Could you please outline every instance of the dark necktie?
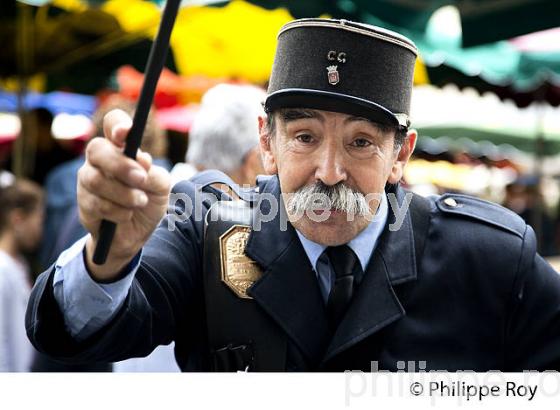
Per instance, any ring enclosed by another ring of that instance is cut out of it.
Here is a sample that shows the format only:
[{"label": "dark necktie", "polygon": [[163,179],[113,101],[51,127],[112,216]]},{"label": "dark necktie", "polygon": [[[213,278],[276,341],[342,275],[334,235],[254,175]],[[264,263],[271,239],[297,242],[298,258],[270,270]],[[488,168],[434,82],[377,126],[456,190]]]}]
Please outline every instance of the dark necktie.
[{"label": "dark necktie", "polygon": [[327,304],[327,312],[332,330],[337,327],[345,312],[348,306],[353,294],[354,283],[355,279],[354,274],[356,269],[362,269],[359,265],[359,261],[355,253],[346,245],[331,247],[325,249],[331,265],[335,273],[335,280],[330,292]]}]

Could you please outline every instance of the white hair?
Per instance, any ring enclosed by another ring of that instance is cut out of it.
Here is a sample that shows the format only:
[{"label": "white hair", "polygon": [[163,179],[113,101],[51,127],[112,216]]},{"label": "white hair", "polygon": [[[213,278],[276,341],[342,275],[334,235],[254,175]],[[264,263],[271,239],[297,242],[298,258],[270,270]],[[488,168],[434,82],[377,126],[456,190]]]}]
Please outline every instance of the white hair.
[{"label": "white hair", "polygon": [[265,91],[254,86],[240,85],[220,84],[207,91],[202,100],[199,111],[194,119],[189,136],[189,145],[186,156],[186,162],[209,169],[218,169],[226,173],[231,173],[241,166],[247,153],[259,143],[258,116],[264,114],[262,103],[266,95]]}]

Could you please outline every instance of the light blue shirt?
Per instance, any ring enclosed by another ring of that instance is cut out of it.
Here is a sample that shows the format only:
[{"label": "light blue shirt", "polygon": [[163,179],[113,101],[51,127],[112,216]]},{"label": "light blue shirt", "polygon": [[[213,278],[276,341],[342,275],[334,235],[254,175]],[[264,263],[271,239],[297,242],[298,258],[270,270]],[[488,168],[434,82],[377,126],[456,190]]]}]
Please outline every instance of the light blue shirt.
[{"label": "light blue shirt", "polygon": [[87,271],[84,261],[83,253],[88,235],[76,242],[59,256],[55,264],[55,272],[53,280],[53,292],[56,300],[63,313],[66,326],[74,338],[79,341],[85,339],[111,320],[123,305],[140,262],[140,257],[129,274],[118,281],[108,284],[102,284],[93,280]]},{"label": "light blue shirt", "polygon": [[[83,340],[97,331],[112,319],[123,305],[141,260],[141,255],[137,259],[129,274],[118,281],[108,284],[101,284],[94,281],[85,268],[83,253],[87,236],[85,236],[60,255],[55,264],[55,272],[53,280],[53,290],[55,298],[64,315],[65,325],[73,337],[78,341]],[[365,272],[367,266],[388,218],[388,207],[386,195],[383,195],[379,208],[375,216],[369,224],[360,234],[350,241],[348,245],[356,254]],[[327,246],[318,244],[307,239],[300,232],[296,231],[306,253],[317,276],[324,301],[328,299],[331,287],[331,270],[327,257],[320,258]]]},{"label": "light blue shirt", "polygon": [[[365,229],[347,244],[354,252],[359,260],[363,271],[365,272],[379,238],[385,226],[388,216],[388,205],[386,195],[382,195],[381,201],[375,216]],[[330,265],[327,257],[323,253],[328,246],[319,244],[308,239],[302,234],[296,230],[298,236],[309,259],[312,267],[317,277],[322,296],[326,304],[333,281],[333,271]]]}]

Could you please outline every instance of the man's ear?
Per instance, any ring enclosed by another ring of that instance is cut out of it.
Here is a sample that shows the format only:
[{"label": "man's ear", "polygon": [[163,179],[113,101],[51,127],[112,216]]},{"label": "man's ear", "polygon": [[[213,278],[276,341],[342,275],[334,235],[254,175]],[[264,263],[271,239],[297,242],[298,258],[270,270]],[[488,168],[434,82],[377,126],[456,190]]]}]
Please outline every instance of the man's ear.
[{"label": "man's ear", "polygon": [[273,136],[268,128],[266,116],[259,116],[259,123],[260,147],[262,162],[265,172],[270,175],[277,174],[278,169],[277,168],[274,151],[275,151],[274,147]]},{"label": "man's ear", "polygon": [[388,180],[389,183],[393,184],[397,184],[403,177],[404,169],[414,150],[417,138],[417,130],[412,129],[407,132],[407,135],[393,162],[391,171]]}]

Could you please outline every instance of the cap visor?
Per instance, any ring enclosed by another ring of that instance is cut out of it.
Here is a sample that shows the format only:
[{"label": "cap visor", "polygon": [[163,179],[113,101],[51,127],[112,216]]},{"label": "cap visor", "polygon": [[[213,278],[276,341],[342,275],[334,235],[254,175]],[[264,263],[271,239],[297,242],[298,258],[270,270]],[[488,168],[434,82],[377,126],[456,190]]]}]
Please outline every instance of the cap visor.
[{"label": "cap visor", "polygon": [[378,123],[396,126],[402,125],[406,126],[406,124],[400,124],[398,119],[391,111],[380,105],[363,99],[333,92],[305,89],[283,89],[270,94],[267,98],[265,104],[265,108],[267,112],[283,108],[304,108],[317,109],[326,111],[339,112],[369,119]]}]

